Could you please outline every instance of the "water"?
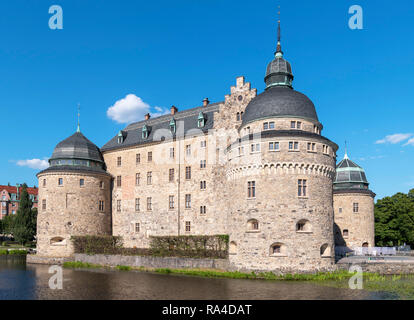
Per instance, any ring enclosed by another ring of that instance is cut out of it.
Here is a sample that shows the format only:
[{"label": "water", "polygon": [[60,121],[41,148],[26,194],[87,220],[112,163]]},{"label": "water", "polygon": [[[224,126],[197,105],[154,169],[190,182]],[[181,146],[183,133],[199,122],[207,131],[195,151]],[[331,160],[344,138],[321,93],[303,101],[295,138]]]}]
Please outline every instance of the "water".
[{"label": "water", "polygon": [[53,290],[49,288],[49,278],[53,275],[48,273],[49,265],[26,265],[24,257],[8,257],[0,256],[0,300],[9,299],[32,299],[36,300],[59,299],[162,299],[170,300],[205,299],[244,299],[248,300],[255,299],[373,299],[390,299],[394,297],[387,293],[378,293],[359,290],[342,289],[322,286],[305,282],[222,279],[212,279],[195,277],[157,274],[131,271],[81,270],[63,269],[63,290]]}]

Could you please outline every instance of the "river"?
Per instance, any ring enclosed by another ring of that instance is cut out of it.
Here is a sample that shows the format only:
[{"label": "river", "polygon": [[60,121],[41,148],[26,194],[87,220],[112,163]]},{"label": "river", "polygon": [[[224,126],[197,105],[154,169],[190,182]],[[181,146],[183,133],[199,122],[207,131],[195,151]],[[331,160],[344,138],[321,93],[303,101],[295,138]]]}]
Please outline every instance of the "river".
[{"label": "river", "polygon": [[156,274],[132,271],[82,270],[63,269],[63,289],[49,289],[49,280],[52,275],[48,272],[50,266],[30,264],[26,266],[25,257],[14,257],[0,256],[0,300],[13,299],[47,300],[52,299],[148,299],[182,300],[193,299],[217,299],[221,300],[236,299],[243,299],[247,300],[258,299],[266,300],[271,299],[360,299],[392,299],[396,296],[382,292],[370,292],[362,290],[343,289],[318,285],[307,282],[251,280],[223,279],[215,279],[185,276]]}]

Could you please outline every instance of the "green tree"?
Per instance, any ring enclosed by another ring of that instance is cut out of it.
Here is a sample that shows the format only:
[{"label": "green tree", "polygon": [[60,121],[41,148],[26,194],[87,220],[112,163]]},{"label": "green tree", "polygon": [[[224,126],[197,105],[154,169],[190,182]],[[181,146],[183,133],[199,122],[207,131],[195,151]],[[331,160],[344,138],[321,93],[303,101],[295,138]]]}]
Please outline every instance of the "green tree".
[{"label": "green tree", "polygon": [[36,233],[36,216],[37,210],[32,209],[33,204],[29,197],[27,190],[27,185],[23,184],[20,198],[19,207],[13,225],[13,235],[16,241],[20,242],[22,244],[33,240]]},{"label": "green tree", "polygon": [[408,194],[398,193],[390,197],[386,197],[377,201],[375,205],[375,239],[378,246],[390,246],[401,245],[405,243],[414,246],[414,189],[411,189]]},{"label": "green tree", "polygon": [[9,235],[9,234],[13,235],[13,230],[14,220],[15,216],[13,215],[7,215],[9,216],[5,216],[1,221],[2,221],[2,233],[5,235]]}]

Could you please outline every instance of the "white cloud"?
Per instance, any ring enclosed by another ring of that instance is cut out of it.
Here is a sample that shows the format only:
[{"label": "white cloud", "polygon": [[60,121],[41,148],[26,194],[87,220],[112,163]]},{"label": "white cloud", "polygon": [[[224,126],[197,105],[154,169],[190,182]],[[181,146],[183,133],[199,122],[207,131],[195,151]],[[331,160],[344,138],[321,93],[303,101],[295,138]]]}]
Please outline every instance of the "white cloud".
[{"label": "white cloud", "polygon": [[[414,134],[409,133],[403,134],[398,133],[400,134],[396,134],[388,135],[384,138],[376,141],[376,144],[383,144],[387,143],[396,144],[405,140],[409,139]],[[411,138],[410,141],[412,140]]]},{"label": "white cloud", "polygon": [[[143,101],[141,98],[133,94],[128,94],[123,98],[115,102],[115,104],[108,108],[107,112],[107,116],[118,123],[129,123],[141,120],[143,119],[146,113],[150,113],[151,106]],[[151,115],[154,117],[168,113],[168,110],[164,109],[160,107],[153,107],[157,111]]]},{"label": "white cloud", "polygon": [[29,159],[27,160],[19,160],[15,163],[19,166],[25,166],[34,169],[38,169],[40,170],[45,169],[49,167],[49,164],[47,160],[45,159]]},{"label": "white cloud", "polygon": [[410,145],[414,146],[414,138],[412,138],[408,140],[404,145],[405,146]]}]

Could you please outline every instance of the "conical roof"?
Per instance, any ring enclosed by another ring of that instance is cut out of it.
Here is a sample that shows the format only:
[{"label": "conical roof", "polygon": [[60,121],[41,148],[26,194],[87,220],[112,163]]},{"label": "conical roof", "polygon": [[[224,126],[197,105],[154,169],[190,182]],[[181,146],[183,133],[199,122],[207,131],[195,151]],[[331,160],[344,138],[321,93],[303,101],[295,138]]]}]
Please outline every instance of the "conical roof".
[{"label": "conical roof", "polygon": [[337,164],[336,169],[336,175],[334,181],[334,190],[343,189],[368,189],[368,183],[364,169],[349,159],[347,155],[345,155],[344,159]]}]

